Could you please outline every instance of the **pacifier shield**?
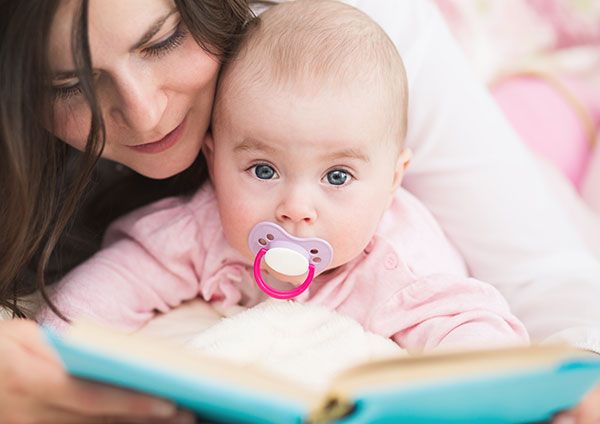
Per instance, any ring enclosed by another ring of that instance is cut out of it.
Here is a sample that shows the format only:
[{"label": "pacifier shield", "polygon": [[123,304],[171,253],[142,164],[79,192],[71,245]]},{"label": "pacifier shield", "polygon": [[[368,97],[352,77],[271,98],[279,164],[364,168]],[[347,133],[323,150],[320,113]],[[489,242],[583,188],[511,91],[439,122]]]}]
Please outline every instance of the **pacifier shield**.
[{"label": "pacifier shield", "polygon": [[[324,240],[317,238],[300,238],[292,236],[279,226],[271,222],[260,222],[251,230],[248,241],[250,249],[255,256],[254,265],[254,274],[257,285],[269,296],[280,299],[288,299],[298,296],[307,289],[315,275],[325,270],[332,261],[333,251],[330,245]],[[284,275],[295,276],[307,274],[305,281],[299,286],[289,291],[279,291],[269,286],[262,277],[260,264],[263,257],[266,263],[272,270]]]},{"label": "pacifier shield", "polygon": [[[330,244],[325,240],[318,238],[301,238],[293,236],[288,233],[280,226],[272,222],[259,222],[254,226],[249,235],[248,241],[251,252],[256,256],[261,249],[266,249],[265,260],[270,251],[276,248],[285,248],[293,251],[301,255],[307,260],[309,265],[314,265],[316,274],[323,272],[331,263],[333,256],[333,250]],[[303,272],[296,274],[289,274],[278,269],[284,269],[289,265],[283,265],[281,261],[285,257],[290,258],[292,262],[297,261],[296,257],[289,252],[281,256],[276,256],[273,266],[267,260],[267,264],[274,270],[289,275],[301,275],[307,272],[306,266]]]}]

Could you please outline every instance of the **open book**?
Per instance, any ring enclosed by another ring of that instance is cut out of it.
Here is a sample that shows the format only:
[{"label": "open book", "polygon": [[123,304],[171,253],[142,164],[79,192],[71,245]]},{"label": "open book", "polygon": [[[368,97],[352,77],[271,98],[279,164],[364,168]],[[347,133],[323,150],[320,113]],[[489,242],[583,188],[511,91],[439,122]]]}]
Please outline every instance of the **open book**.
[{"label": "open book", "polygon": [[217,422],[268,423],[362,423],[385,422],[420,423],[530,423],[548,420],[555,412],[574,406],[590,388],[600,381],[600,355],[562,346],[540,346],[412,356],[376,361],[353,367],[339,374],[331,383],[328,390],[321,392],[297,385],[278,376],[203,355],[179,346],[137,335],[127,335],[93,325],[78,323],[62,336],[46,329],[46,334],[72,375],[127,387],[171,399],[183,407],[194,411],[203,419]]}]

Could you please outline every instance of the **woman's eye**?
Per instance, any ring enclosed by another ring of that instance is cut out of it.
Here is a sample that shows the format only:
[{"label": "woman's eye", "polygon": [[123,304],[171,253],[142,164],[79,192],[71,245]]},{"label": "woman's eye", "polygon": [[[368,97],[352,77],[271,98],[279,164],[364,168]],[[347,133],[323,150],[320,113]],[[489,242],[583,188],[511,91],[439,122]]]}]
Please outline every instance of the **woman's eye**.
[{"label": "woman's eye", "polygon": [[339,186],[343,185],[347,182],[348,182],[351,177],[346,171],[342,170],[331,170],[333,171],[329,171],[326,175],[327,180],[329,184]]},{"label": "woman's eye", "polygon": [[272,179],[276,174],[275,170],[270,166],[268,165],[256,165],[254,168],[254,174],[257,178],[265,180]]},{"label": "woman's eye", "polygon": [[73,85],[62,87],[53,87],[52,90],[55,98],[59,100],[66,100],[72,97],[80,95],[82,91],[78,83]]},{"label": "woman's eye", "polygon": [[143,51],[147,56],[160,57],[164,55],[182,45],[186,38],[188,34],[187,30],[183,27],[183,23],[181,21],[177,27],[174,33],[166,39],[155,44],[151,46],[144,48]]}]

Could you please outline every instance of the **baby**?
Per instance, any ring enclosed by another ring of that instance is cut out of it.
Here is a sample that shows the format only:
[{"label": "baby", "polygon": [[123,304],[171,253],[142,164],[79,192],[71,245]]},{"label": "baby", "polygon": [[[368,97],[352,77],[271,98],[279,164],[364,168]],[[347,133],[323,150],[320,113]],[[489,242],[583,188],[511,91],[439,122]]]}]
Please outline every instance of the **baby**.
[{"label": "baby", "polygon": [[[119,219],[107,232],[104,249],[63,278],[51,299],[68,318],[89,318],[132,330],[140,328],[159,311],[164,312],[197,295],[208,301],[250,307],[266,299],[251,274],[254,256],[248,244],[249,231],[259,222],[273,222],[295,237],[325,239],[333,249],[332,263],[295,300],[324,306],[357,320],[366,330],[388,337],[409,351],[525,343],[529,340],[523,325],[511,314],[505,301],[493,287],[468,277],[464,264],[424,206],[399,186],[412,154],[402,146],[407,126],[407,82],[402,60],[383,30],[362,12],[335,0],[299,0],[275,5],[249,24],[247,32],[233,58],[223,69],[218,83],[211,133],[206,138],[203,149],[212,179],[190,198],[166,198]],[[46,308],[39,315],[40,321],[59,327],[67,325]],[[263,276],[274,285],[273,275],[295,286],[300,282],[264,268]]]}]

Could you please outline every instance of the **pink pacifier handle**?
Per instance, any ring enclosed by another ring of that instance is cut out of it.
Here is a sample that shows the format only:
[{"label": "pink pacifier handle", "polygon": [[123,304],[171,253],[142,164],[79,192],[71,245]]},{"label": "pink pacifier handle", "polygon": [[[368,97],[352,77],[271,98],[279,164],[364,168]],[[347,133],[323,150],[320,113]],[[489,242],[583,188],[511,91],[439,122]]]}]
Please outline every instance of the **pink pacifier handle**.
[{"label": "pink pacifier handle", "polygon": [[274,298],[281,299],[289,299],[297,296],[304,292],[309,286],[313,279],[315,271],[315,266],[309,263],[308,274],[304,282],[299,286],[294,289],[287,291],[283,291],[277,290],[268,285],[263,279],[261,273],[260,265],[262,258],[267,251],[265,248],[261,248],[255,258],[254,265],[254,276],[258,286],[268,295]]}]

